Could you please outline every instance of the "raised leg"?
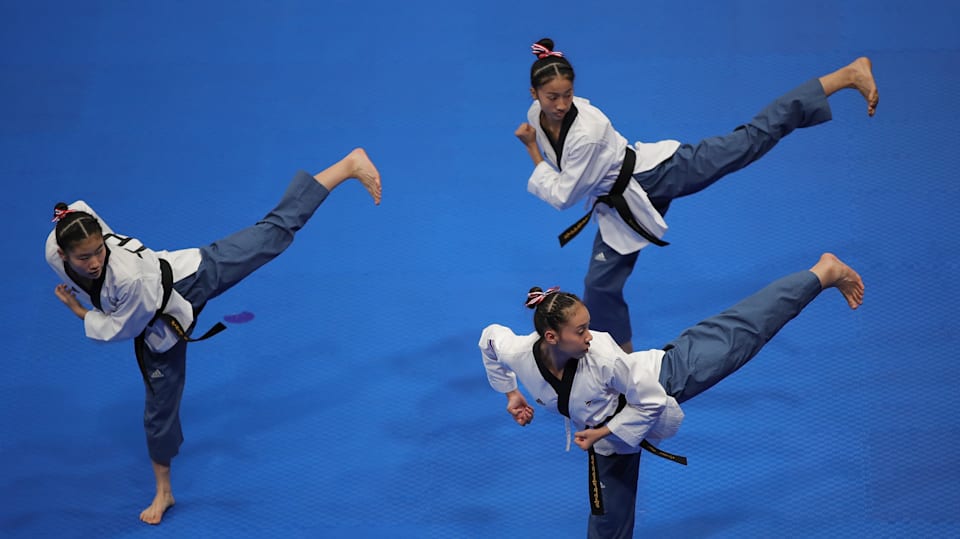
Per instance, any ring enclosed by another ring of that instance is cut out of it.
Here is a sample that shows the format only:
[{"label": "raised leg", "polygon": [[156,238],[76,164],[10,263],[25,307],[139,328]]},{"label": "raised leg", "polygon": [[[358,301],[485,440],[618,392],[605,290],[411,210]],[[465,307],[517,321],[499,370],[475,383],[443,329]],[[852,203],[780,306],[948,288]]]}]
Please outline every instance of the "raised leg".
[{"label": "raised leg", "polygon": [[838,289],[851,308],[856,308],[862,303],[864,287],[860,276],[851,268],[827,252],[809,271],[798,272],[777,280],[718,315],[709,318],[684,331],[680,336],[665,347],[666,352],[662,360],[660,382],[668,394],[683,402],[705,391],[740,368],[756,355],[770,339],[824,289],[833,287]]},{"label": "raised leg", "polygon": [[335,164],[314,176],[302,171],[296,174],[276,207],[257,223],[209,245],[201,248],[201,264],[196,273],[176,283],[174,288],[197,309],[201,308],[207,301],[223,293],[284,251],[293,241],[295,235],[307,222],[332,190],[349,179],[357,179],[367,190],[378,205],[381,197],[380,177],[378,171],[362,149],[356,149]]},{"label": "raised leg", "polygon": [[662,206],[675,199],[701,191],[726,175],[741,169],[761,158],[783,138],[796,129],[813,126],[830,120],[833,116],[823,88],[818,79],[811,79],[772,102],[759,113],[747,124],[740,126],[731,133],[705,139],[695,144],[682,144],[671,158],[652,170],[637,174],[636,178],[654,205]]}]

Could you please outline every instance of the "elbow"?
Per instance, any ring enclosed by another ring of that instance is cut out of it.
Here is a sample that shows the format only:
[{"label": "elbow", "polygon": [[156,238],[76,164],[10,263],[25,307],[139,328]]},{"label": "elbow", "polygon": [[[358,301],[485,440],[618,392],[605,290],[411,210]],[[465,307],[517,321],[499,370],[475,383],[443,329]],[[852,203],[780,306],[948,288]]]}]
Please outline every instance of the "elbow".
[{"label": "elbow", "polygon": [[117,342],[131,340],[137,337],[141,333],[138,331],[134,331],[128,327],[120,327],[116,328],[112,328],[107,331],[98,332],[95,334],[88,333],[88,336],[93,339],[104,342]]},{"label": "elbow", "polygon": [[572,207],[578,202],[574,199],[566,199],[556,198],[554,202],[550,204],[557,209],[562,211]]},{"label": "elbow", "polygon": [[126,339],[122,335],[114,333],[113,334],[93,333],[88,332],[87,337],[97,342],[104,343],[111,343],[121,341]]},{"label": "elbow", "polygon": [[537,189],[532,186],[529,190],[530,192],[554,208],[560,211],[566,210],[575,204],[576,200],[569,197],[563,196],[549,190],[545,190]]}]

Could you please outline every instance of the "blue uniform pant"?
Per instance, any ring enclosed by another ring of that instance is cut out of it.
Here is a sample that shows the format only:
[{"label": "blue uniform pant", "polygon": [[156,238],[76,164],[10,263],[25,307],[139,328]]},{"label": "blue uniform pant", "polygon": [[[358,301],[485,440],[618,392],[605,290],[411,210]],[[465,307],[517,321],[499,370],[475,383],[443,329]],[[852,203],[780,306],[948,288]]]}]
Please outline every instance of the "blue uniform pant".
[{"label": "blue uniform pant", "polygon": [[[801,271],[777,280],[728,309],[687,329],[678,337],[665,346],[659,381],[667,393],[681,403],[703,392],[747,363],[788,322],[799,314],[821,291],[819,279],[811,271]],[[633,534],[640,453],[629,454],[595,455],[606,515],[590,515],[588,534],[589,539],[630,538]]]},{"label": "blue uniform pant", "polygon": [[[302,228],[330,192],[302,170],[293,179],[277,206],[257,223],[200,249],[201,261],[196,273],[175,283],[174,289],[192,304],[196,313],[208,300],[220,295],[257,269],[280,254],[292,243],[295,233]],[[183,439],[179,415],[180,402],[185,382],[185,370],[187,342],[181,340],[165,353],[155,353],[144,347],[145,371],[151,383],[146,392],[144,418],[148,450],[152,461],[166,466],[178,452]]]},{"label": "blue uniform pant", "polygon": [[640,452],[630,454],[595,455],[605,513],[601,515],[591,514],[588,523],[587,539],[628,539],[633,537],[640,457]]},{"label": "blue uniform pant", "polygon": [[[672,157],[653,169],[635,175],[634,179],[639,182],[657,210],[665,214],[671,200],[701,191],[727,174],[743,168],[763,156],[785,136],[795,129],[813,126],[831,120],[831,110],[822,86],[817,79],[812,79],[772,102],[747,124],[739,127],[729,134],[706,139],[694,145],[682,144]],[[632,337],[628,306],[624,300],[623,291],[627,279],[633,271],[639,252],[622,255],[604,243],[598,231],[595,237],[589,266],[584,281],[583,301],[591,313],[591,328],[610,333],[618,343],[630,342]]]}]

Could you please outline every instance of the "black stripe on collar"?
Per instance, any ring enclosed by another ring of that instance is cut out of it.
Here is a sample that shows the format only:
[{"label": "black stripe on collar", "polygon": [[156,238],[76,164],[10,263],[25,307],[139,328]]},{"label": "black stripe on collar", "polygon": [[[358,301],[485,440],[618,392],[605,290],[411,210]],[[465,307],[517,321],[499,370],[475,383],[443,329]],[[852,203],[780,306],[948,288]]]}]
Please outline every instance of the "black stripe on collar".
[{"label": "black stripe on collar", "polygon": [[540,346],[543,341],[541,337],[533,346],[533,352],[538,369],[544,379],[556,391],[558,398],[558,411],[566,417],[570,417],[569,410],[569,403],[573,382],[579,363],[579,359],[570,358],[564,366],[562,379],[558,379],[550,372],[546,366],[547,359],[543,356]]},{"label": "black stripe on collar", "polygon": [[558,140],[554,141],[545,128],[544,132],[556,155],[557,165],[558,169],[562,169],[561,163],[563,147],[567,136],[572,124],[578,115],[578,110],[574,104],[571,104],[571,108],[565,116],[562,122]]}]

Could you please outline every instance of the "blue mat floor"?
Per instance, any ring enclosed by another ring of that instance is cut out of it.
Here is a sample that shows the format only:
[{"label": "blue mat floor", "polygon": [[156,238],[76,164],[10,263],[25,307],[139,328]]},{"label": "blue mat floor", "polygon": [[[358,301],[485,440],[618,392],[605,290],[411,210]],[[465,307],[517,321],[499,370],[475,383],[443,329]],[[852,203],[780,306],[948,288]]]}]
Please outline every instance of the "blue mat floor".
[{"label": "blue mat floor", "polygon": [[[667,449],[689,456],[688,468],[645,457],[641,467],[637,537],[960,537],[960,367],[958,363],[958,133],[960,78],[959,8],[952,2],[845,1],[785,5],[757,0],[587,3],[445,2],[48,2],[0,2],[0,166],[9,234],[0,235],[8,277],[2,293],[4,358],[0,390],[0,537],[74,537],[583,537],[586,527],[585,457],[576,448],[565,454],[563,421],[546,413],[522,430],[504,412],[504,399],[488,386],[476,344],[481,328],[494,321],[526,333],[532,325],[521,301],[528,287],[557,285],[580,293],[595,225],[562,250],[554,239],[581,211],[557,212],[525,191],[531,161],[513,133],[528,107],[529,43],[550,35],[577,68],[577,93],[598,105],[629,140],[693,140],[730,131],[784,91],[866,54],[872,58],[882,98],[872,119],[856,91],[832,97],[834,122],[793,134],[757,164],[670,208],[669,248],[644,251],[627,289],[637,348],[652,348],[779,276],[811,266],[823,250],[836,253],[860,272],[868,287],[864,307],[851,313],[836,292],[822,295],[743,370],[686,406],[687,421]],[[192,345],[182,413],[186,440],[172,470],[176,504],[158,528],[137,521],[155,488],[142,434],[142,386],[130,344],[96,344],[54,296],[55,278],[41,256],[54,202],[85,199],[117,230],[159,250],[200,246],[255,221],[275,202],[296,169],[318,172],[358,145],[365,147],[383,173],[384,201],[376,208],[356,182],[335,190],[285,254],[206,307],[201,327],[242,311],[255,316],[210,341]]]}]

